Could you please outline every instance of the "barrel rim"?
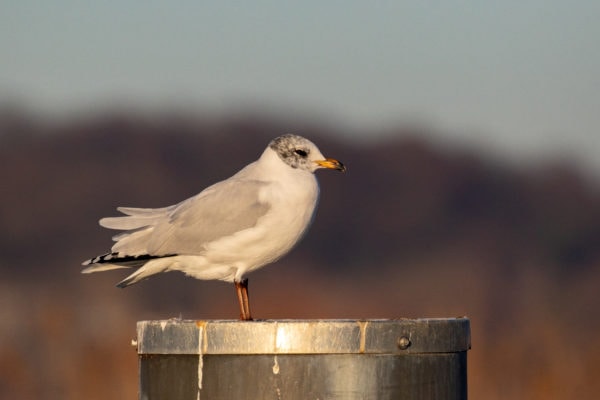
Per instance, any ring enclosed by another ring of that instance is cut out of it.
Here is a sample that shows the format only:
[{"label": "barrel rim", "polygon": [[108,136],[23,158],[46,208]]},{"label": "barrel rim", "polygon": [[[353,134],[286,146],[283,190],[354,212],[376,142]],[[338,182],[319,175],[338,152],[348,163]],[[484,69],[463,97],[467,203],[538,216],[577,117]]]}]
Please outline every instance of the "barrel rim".
[{"label": "barrel rim", "polygon": [[240,355],[263,354],[393,354],[452,353],[466,351],[471,348],[470,321],[466,316],[457,318],[339,319],[287,319],[244,321],[234,320],[186,320],[178,319],[137,321],[137,350],[139,355],[148,354],[191,354],[195,355],[216,354],[236,354]]}]

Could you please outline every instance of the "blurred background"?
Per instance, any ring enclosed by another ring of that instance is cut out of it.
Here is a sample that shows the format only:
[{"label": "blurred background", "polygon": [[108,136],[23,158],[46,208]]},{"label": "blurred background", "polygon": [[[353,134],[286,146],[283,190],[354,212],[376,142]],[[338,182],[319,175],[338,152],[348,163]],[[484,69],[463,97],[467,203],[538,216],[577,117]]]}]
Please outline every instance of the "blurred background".
[{"label": "blurred background", "polygon": [[469,393],[472,398],[591,399],[600,391],[600,331],[598,286],[600,282],[600,91],[599,2],[513,2],[328,2],[228,4],[221,2],[99,2],[91,4],[61,0],[44,3],[25,0],[0,4],[0,399],[94,399],[137,398],[137,357],[130,343],[138,320],[180,317],[191,319],[238,318],[238,308],[232,284],[197,281],[173,272],[123,290],[113,287],[127,272],[117,271],[88,276],[79,274],[81,261],[109,250],[111,232],[97,226],[98,218],[116,214],[116,206],[160,207],[185,199],[257,158],[272,138],[288,131],[313,139],[326,156],[338,158],[350,168],[346,175],[319,172],[321,204],[309,235],[286,258],[249,276],[253,310],[256,318],[326,318],[471,317],[473,349],[469,352]]}]

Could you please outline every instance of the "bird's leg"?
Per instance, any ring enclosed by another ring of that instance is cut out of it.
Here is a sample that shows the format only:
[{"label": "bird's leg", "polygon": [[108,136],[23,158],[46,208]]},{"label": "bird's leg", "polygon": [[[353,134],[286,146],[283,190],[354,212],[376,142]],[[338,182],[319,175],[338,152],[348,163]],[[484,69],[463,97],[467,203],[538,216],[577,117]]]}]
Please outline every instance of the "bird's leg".
[{"label": "bird's leg", "polygon": [[250,310],[248,292],[248,279],[244,279],[240,282],[235,282],[236,291],[240,307],[240,320],[252,320]]},{"label": "bird's leg", "polygon": [[242,287],[242,295],[244,307],[246,315],[246,320],[252,320],[250,309],[248,290],[248,279],[244,279],[242,282],[243,286]]},{"label": "bird's leg", "polygon": [[245,320],[245,312],[242,291],[242,285],[240,282],[234,281],[237,296],[240,308],[240,320]]}]

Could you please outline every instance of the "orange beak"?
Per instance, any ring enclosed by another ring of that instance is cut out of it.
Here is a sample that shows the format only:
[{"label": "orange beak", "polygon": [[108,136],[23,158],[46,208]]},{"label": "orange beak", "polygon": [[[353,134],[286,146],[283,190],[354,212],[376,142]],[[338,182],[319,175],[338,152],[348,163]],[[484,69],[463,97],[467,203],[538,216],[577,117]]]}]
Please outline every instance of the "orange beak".
[{"label": "orange beak", "polygon": [[346,171],[346,167],[339,161],[335,159],[331,158],[327,158],[324,160],[319,160],[314,162],[319,165],[321,167],[329,169],[334,169],[339,171],[344,172]]}]

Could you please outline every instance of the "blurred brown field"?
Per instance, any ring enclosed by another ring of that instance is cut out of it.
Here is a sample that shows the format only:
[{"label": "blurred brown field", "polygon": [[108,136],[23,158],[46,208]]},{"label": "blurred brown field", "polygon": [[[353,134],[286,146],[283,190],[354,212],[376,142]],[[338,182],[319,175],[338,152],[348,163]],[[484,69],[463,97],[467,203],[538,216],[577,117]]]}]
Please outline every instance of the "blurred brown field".
[{"label": "blurred brown field", "polygon": [[[253,310],[256,318],[325,318],[470,317],[473,347],[468,356],[469,396],[475,399],[593,399],[600,390],[600,331],[598,286],[600,282],[600,192],[597,182],[584,178],[574,160],[519,166],[467,150],[439,146],[427,141],[427,132],[401,127],[378,140],[351,141],[330,128],[312,124],[297,132],[315,141],[325,155],[342,160],[350,168],[346,175],[318,173],[321,184],[321,205],[307,237],[287,257],[249,276]],[[115,214],[115,206],[157,207],[173,204],[228,176],[258,157],[270,139],[291,130],[287,121],[250,116],[214,119],[168,114],[152,117],[122,113],[49,121],[15,110],[0,113],[0,277],[0,399],[122,399],[138,397],[137,356],[130,344],[138,320],[171,318],[210,319],[237,318],[237,306],[232,284],[196,281],[173,272],[121,291],[113,285],[124,277],[122,270],[87,276],[79,274],[81,261],[109,250],[111,233],[97,226],[98,218]]]}]

